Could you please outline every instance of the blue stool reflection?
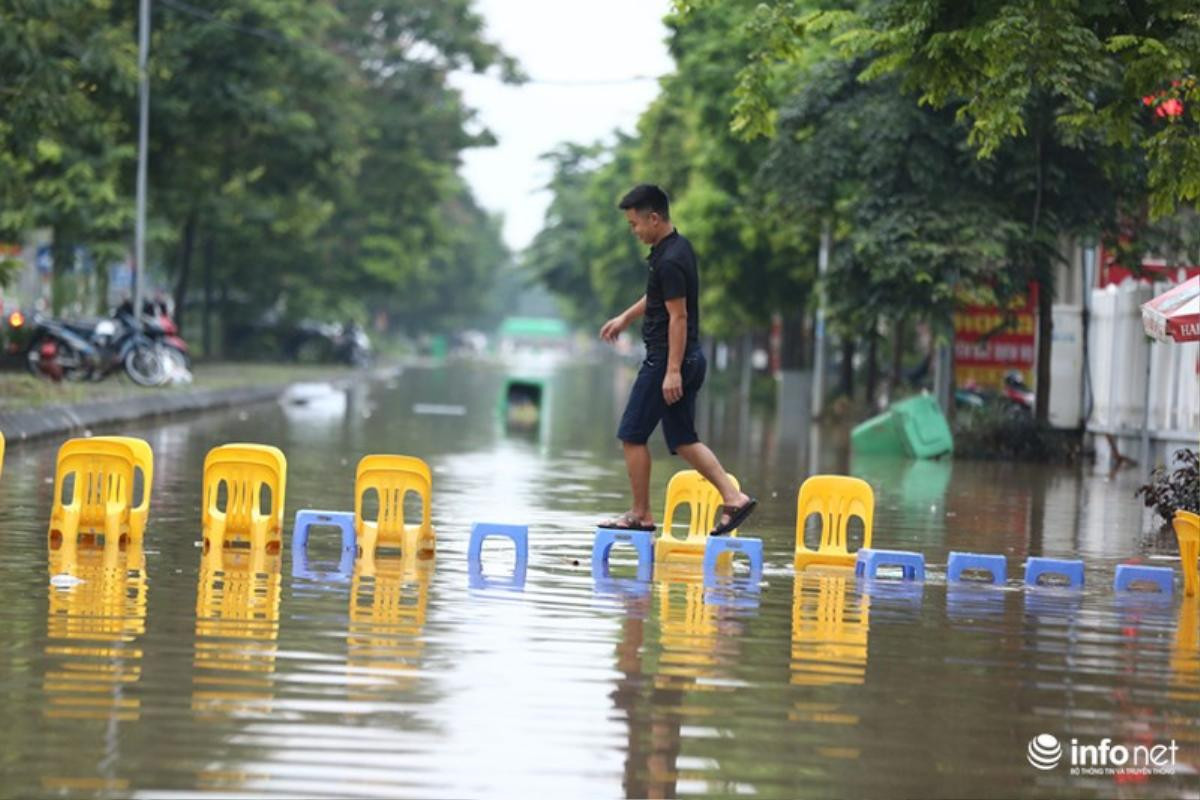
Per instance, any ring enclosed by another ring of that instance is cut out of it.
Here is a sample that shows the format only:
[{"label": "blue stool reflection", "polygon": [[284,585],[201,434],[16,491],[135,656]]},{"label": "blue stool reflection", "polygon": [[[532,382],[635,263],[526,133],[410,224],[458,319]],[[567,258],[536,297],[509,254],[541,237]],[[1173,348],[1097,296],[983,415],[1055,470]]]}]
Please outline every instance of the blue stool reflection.
[{"label": "blue stool reflection", "polygon": [[596,532],[593,546],[591,568],[594,579],[607,579],[609,575],[609,559],[612,548],[619,543],[626,543],[634,547],[637,553],[638,561],[636,577],[637,581],[648,581],[652,578],[654,553],[653,548],[653,533],[649,531],[636,531],[600,528]]},{"label": "blue stool reflection", "polygon": [[855,576],[870,579],[876,579],[879,567],[900,567],[903,579],[910,581],[924,581],[924,558],[922,554],[914,552],[859,548],[855,569]]},{"label": "blue stool reflection", "polygon": [[648,581],[629,578],[596,577],[594,581],[594,588],[597,593],[624,597],[633,599],[647,597],[651,594],[652,584]]},{"label": "blue stool reflection", "polygon": [[292,577],[324,582],[330,581],[341,582],[348,582],[352,577],[354,569],[356,551],[352,548],[348,549],[343,547],[337,569],[333,571],[314,570],[311,568],[306,547],[293,548],[292,555]]},{"label": "blue stool reflection", "polygon": [[1174,570],[1166,567],[1156,567],[1128,564],[1119,564],[1116,569],[1114,584],[1114,590],[1120,592],[1133,591],[1132,583],[1137,582],[1150,583],[1157,587],[1157,592],[1167,596],[1173,594],[1174,578]]},{"label": "blue stool reflection", "polygon": [[757,609],[760,604],[760,579],[743,579],[724,577],[717,577],[710,581],[709,573],[705,572],[705,579],[703,601],[706,605],[745,609]]},{"label": "blue stool reflection", "polygon": [[748,557],[750,565],[750,576],[744,580],[746,584],[756,587],[762,581],[763,565],[763,547],[761,539],[753,538],[739,538],[723,536],[710,536],[707,541],[703,562],[704,581],[706,586],[714,585],[718,581],[717,568],[720,557],[726,554],[744,553]]},{"label": "blue stool reflection", "polygon": [[947,567],[947,581],[963,581],[963,573],[968,570],[988,573],[991,577],[989,583],[1001,585],[1005,583],[1007,568],[1007,563],[1004,555],[996,554],[982,554],[958,552],[950,552]]},{"label": "blue stool reflection", "polygon": [[339,528],[341,534],[343,552],[356,552],[357,544],[354,512],[344,512],[304,509],[297,512],[293,527],[292,545],[294,554],[304,550],[307,546],[311,526],[323,526]]},{"label": "blue stool reflection", "polygon": [[[469,584],[472,588],[523,588],[525,582],[528,559],[528,526],[490,523],[474,523],[472,527],[468,550]],[[487,577],[483,572],[482,563],[482,547],[486,538],[507,538],[513,542],[516,555],[516,562],[511,577]]]},{"label": "blue stool reflection", "polygon": [[1082,588],[1084,581],[1084,566],[1082,560],[1068,560],[1040,557],[1031,557],[1026,560],[1025,583],[1029,586],[1039,586],[1038,580],[1044,576],[1053,575],[1061,576],[1066,579],[1068,588]]}]

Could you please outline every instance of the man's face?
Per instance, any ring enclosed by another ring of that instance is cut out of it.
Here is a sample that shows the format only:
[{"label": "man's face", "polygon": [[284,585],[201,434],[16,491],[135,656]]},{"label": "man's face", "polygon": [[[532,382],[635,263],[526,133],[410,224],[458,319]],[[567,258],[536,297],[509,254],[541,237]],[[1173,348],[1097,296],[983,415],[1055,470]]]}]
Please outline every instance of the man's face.
[{"label": "man's face", "polygon": [[658,240],[662,219],[656,212],[650,211],[639,212],[635,209],[625,209],[625,215],[631,230],[638,239],[644,243],[652,244]]}]

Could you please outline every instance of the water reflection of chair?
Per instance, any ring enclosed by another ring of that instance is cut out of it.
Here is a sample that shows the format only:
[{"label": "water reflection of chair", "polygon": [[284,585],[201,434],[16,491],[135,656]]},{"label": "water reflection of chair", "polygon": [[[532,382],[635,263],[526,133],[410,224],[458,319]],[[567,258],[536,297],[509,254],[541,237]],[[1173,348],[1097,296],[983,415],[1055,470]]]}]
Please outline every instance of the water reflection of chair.
[{"label": "water reflection of chair", "polygon": [[[377,547],[399,548],[406,557],[412,554],[430,554],[435,548],[435,533],[431,523],[432,483],[431,471],[425,462],[416,457],[399,455],[370,455],[363,458],[357,467],[355,491],[355,513],[360,551],[363,556],[372,556]],[[416,524],[406,524],[404,509],[405,499],[409,493],[417,493],[421,502],[421,521]],[[378,512],[375,519],[367,519],[364,514],[364,499],[371,491],[376,494],[378,501]]]},{"label": "water reflection of chair", "polygon": [[408,556],[381,556],[372,560],[359,560],[351,584],[347,663],[352,686],[361,691],[360,697],[369,697],[374,691],[391,691],[413,685],[418,677],[423,646],[422,634],[425,623],[434,560],[413,554]]},{"label": "water reflection of chair", "polygon": [[825,574],[802,573],[795,577],[792,612],[791,684],[813,686],[840,685],[861,685],[865,681],[868,652],[869,598],[856,592],[854,580],[848,576]]},{"label": "water reflection of chair", "polygon": [[70,439],[58,451],[53,501],[48,539],[51,551],[62,549],[66,555],[64,565],[70,569],[80,534],[93,543],[96,535],[102,533],[110,564],[119,548],[130,542],[141,544],[148,516],[153,477],[153,455],[147,442],[130,437],[97,437],[89,439]]},{"label": "water reflection of chair", "polygon": [[[655,561],[679,557],[697,560],[703,560],[709,532],[713,528],[723,500],[716,488],[696,470],[686,470],[675,473],[668,483],[663,526],[655,544]],[[675,537],[672,531],[675,515],[684,504],[688,506],[690,513],[687,535],[682,538]],[[735,476],[726,474],[736,487],[740,488]],[[736,530],[726,535],[737,536]]]},{"label": "water reflection of chair", "polygon": [[[835,475],[815,475],[806,480],[798,492],[796,533],[795,570],[803,570],[812,565],[827,565],[854,568],[857,554],[847,549],[849,521],[856,516],[863,522],[863,548],[871,548],[874,505],[874,494],[869,484],[858,478]],[[804,537],[807,520],[813,514],[818,515],[821,523],[820,543],[816,551],[805,546]]]},{"label": "water reflection of chair", "polygon": [[281,557],[262,548],[243,550],[213,548],[203,556],[197,590],[194,668],[193,711],[203,715],[269,714],[274,694],[272,676],[275,670],[281,594]]},{"label": "water reflection of chair", "polygon": [[5,450],[6,444],[4,435],[2,431],[0,431],[0,475],[2,475],[5,454]]},{"label": "water reflection of chair", "polygon": [[718,660],[716,651],[718,629],[715,606],[704,602],[705,589],[702,572],[697,564],[670,564],[658,571],[655,577],[660,599],[658,620],[661,650],[660,663],[655,675],[655,685],[659,688],[716,688],[710,685],[696,685],[699,679],[713,677]]},{"label": "water reflection of chair", "polygon": [[[50,576],[67,572],[83,580],[69,589],[49,588],[46,655],[51,664],[44,673],[43,688],[47,699],[46,716],[57,718],[117,720],[137,720],[140,715],[140,700],[125,695],[141,677],[142,650],[135,644],[145,632],[147,585],[142,546],[132,542],[123,553],[93,550],[51,552],[49,560]],[[64,564],[64,559],[72,559],[72,564]]]},{"label": "water reflection of chair", "polygon": [[[1185,596],[1180,605],[1171,649],[1170,666],[1171,676],[1169,697],[1174,700],[1180,700],[1194,703],[1200,700],[1200,596]],[[1187,723],[1191,725],[1191,714]]]},{"label": "water reflection of chair", "polygon": [[206,455],[203,478],[203,513],[204,545],[206,553],[211,548],[221,549],[229,538],[248,539],[253,548],[266,548],[277,553],[280,547],[285,496],[287,464],[285,456],[277,447],[255,444],[229,444],[214,448]]}]

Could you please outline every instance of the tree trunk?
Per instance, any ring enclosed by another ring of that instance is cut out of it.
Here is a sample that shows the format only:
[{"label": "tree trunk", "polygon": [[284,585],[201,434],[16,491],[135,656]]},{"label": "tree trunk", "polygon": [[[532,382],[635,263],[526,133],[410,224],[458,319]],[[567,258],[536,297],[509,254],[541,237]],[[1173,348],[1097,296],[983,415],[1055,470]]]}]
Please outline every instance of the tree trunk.
[{"label": "tree trunk", "polygon": [[182,336],[185,329],[185,322],[186,316],[184,312],[187,295],[195,233],[197,225],[197,212],[193,209],[188,214],[183,226],[178,255],[179,270],[174,293],[175,315],[175,322]]},{"label": "tree trunk", "polygon": [[877,351],[878,339],[876,328],[877,321],[872,320],[869,332],[867,358],[866,387],[866,401],[868,407],[873,413],[878,379]]},{"label": "tree trunk", "polygon": [[[1040,423],[1048,423],[1049,402],[1051,387],[1051,356],[1053,336],[1053,327],[1052,310],[1053,302],[1052,277],[1047,273],[1039,282],[1038,291],[1038,336],[1036,382],[1036,420]],[[1052,273],[1052,264],[1048,268],[1038,272]]]},{"label": "tree trunk", "polygon": [[[73,247],[70,234],[62,229],[55,228],[52,233],[53,238],[50,248],[52,262],[51,297],[51,306],[53,315],[57,317],[63,315],[63,310],[68,300],[68,295],[66,283],[73,270]],[[72,300],[75,293],[71,292]]]},{"label": "tree trunk", "polygon": [[782,320],[780,354],[780,365],[782,370],[798,370],[803,368],[809,359],[808,354],[809,345],[806,330],[807,321],[804,313],[801,309],[783,316]]},{"label": "tree trunk", "polygon": [[213,235],[210,231],[205,237],[202,256],[203,282],[204,289],[202,319],[202,341],[205,358],[210,358],[212,353],[212,324],[211,319],[213,279],[213,265],[215,248]]},{"label": "tree trunk", "polygon": [[856,341],[848,337],[842,341],[842,347],[840,371],[840,393],[852,399],[854,394],[854,359],[856,352]]},{"label": "tree trunk", "polygon": [[902,383],[903,355],[906,339],[906,321],[903,317],[893,321],[891,372],[889,384],[889,402],[894,396],[897,389]]}]

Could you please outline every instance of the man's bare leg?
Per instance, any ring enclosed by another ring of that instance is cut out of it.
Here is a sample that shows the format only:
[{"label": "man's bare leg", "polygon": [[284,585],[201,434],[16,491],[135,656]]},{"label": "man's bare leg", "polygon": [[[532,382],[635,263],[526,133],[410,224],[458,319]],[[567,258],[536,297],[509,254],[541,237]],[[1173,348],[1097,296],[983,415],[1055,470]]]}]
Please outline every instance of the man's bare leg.
[{"label": "man's bare leg", "polygon": [[650,508],[649,495],[649,483],[651,471],[651,458],[649,449],[646,444],[638,444],[627,442],[622,442],[623,448],[633,499],[631,514],[645,524],[653,524],[653,515]]},{"label": "man's bare leg", "polygon": [[[702,441],[690,444],[677,446],[677,453],[718,489],[726,506],[741,506],[750,500],[749,496],[735,487],[714,453]],[[723,513],[721,521],[728,519],[728,513]]]}]

